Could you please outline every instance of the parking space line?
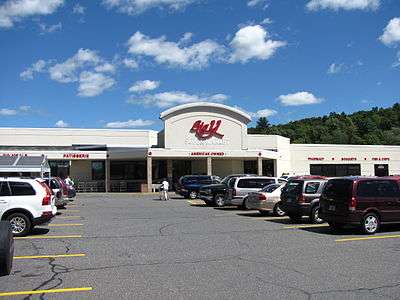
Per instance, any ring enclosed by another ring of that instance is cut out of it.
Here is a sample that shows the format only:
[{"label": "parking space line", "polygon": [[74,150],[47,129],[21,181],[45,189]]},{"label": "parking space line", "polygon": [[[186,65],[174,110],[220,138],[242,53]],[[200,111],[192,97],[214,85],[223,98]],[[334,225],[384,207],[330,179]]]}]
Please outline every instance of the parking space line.
[{"label": "parking space line", "polygon": [[85,224],[77,223],[59,223],[55,224],[50,224],[47,226],[52,227],[71,227],[82,226]]},{"label": "parking space line", "polygon": [[282,216],[284,217],[257,217],[257,220],[261,220],[265,221],[272,220],[283,220],[288,219],[290,218],[286,217]]},{"label": "parking space line", "polygon": [[17,240],[22,239],[59,239],[76,238],[82,238],[82,235],[73,235],[55,236],[37,235],[38,236],[33,236],[19,237],[15,237],[13,238]]},{"label": "parking space line", "polygon": [[351,238],[346,238],[334,240],[337,242],[341,242],[358,241],[370,240],[379,239],[385,239],[396,238],[400,238],[400,235],[382,235],[378,236],[369,236],[365,237]]},{"label": "parking space line", "polygon": [[327,224],[310,224],[308,225],[298,225],[284,226],[285,229],[294,229],[311,228],[316,228],[325,227],[329,227],[329,225]]},{"label": "parking space line", "polygon": [[14,296],[25,295],[45,294],[52,293],[61,293],[74,292],[93,291],[92,287],[84,287],[80,288],[73,288],[55,289],[43,290],[27,291],[7,292],[0,292],[0,297]]},{"label": "parking space line", "polygon": [[192,205],[195,205],[204,204],[206,203],[202,200],[187,200],[188,203]]},{"label": "parking space line", "polygon": [[18,260],[19,259],[40,259],[57,258],[61,258],[78,257],[84,257],[87,255],[83,254],[60,254],[56,255],[44,255],[26,256],[14,256],[14,259]]}]

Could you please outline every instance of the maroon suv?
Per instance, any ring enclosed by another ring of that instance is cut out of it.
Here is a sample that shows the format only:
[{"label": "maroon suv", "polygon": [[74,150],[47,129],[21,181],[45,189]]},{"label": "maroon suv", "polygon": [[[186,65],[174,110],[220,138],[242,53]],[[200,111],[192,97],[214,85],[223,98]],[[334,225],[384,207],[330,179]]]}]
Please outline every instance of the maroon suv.
[{"label": "maroon suv", "polygon": [[388,223],[400,223],[400,178],[396,177],[384,177],[378,178],[372,177],[346,177],[329,180],[324,189],[320,198],[320,204],[319,217],[328,222],[331,228],[338,229],[347,224],[360,226],[365,233],[370,234],[376,233],[379,229],[381,224]]}]

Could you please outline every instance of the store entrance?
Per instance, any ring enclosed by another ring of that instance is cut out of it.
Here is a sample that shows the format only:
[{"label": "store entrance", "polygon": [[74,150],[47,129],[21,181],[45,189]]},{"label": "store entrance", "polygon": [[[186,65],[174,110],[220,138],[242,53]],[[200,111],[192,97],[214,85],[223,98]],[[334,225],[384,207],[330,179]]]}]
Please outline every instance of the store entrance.
[{"label": "store entrance", "polygon": [[70,161],[64,160],[55,160],[53,161],[49,161],[49,163],[51,170],[51,176],[55,177],[59,177],[63,179],[65,179],[70,173]]},{"label": "store entrance", "polygon": [[374,166],[375,172],[375,176],[381,177],[388,176],[389,176],[389,173],[388,164],[375,164]]}]

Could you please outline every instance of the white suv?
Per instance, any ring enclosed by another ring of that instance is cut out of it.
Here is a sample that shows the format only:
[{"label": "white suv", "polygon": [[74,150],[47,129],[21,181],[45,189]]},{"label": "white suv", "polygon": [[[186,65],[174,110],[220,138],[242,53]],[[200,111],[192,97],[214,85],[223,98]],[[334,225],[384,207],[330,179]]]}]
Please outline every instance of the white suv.
[{"label": "white suv", "polygon": [[55,200],[49,187],[43,182],[32,179],[14,178],[0,177],[0,220],[6,220],[10,222],[14,236],[24,236],[28,234],[34,226],[47,223],[54,217],[57,211],[55,204]]}]

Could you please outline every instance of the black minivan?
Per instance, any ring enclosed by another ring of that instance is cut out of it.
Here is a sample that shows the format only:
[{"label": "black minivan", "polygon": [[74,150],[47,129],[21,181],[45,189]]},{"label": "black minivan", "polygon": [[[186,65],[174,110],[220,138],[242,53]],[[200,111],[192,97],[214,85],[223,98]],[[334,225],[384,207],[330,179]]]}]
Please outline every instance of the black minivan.
[{"label": "black minivan", "polygon": [[400,223],[400,178],[396,177],[345,177],[343,178],[332,179],[327,182],[320,198],[320,208],[319,215],[323,220],[327,221],[332,229],[339,229],[345,225],[355,225],[360,226],[364,233],[373,234],[379,230],[381,224],[386,223]]}]

